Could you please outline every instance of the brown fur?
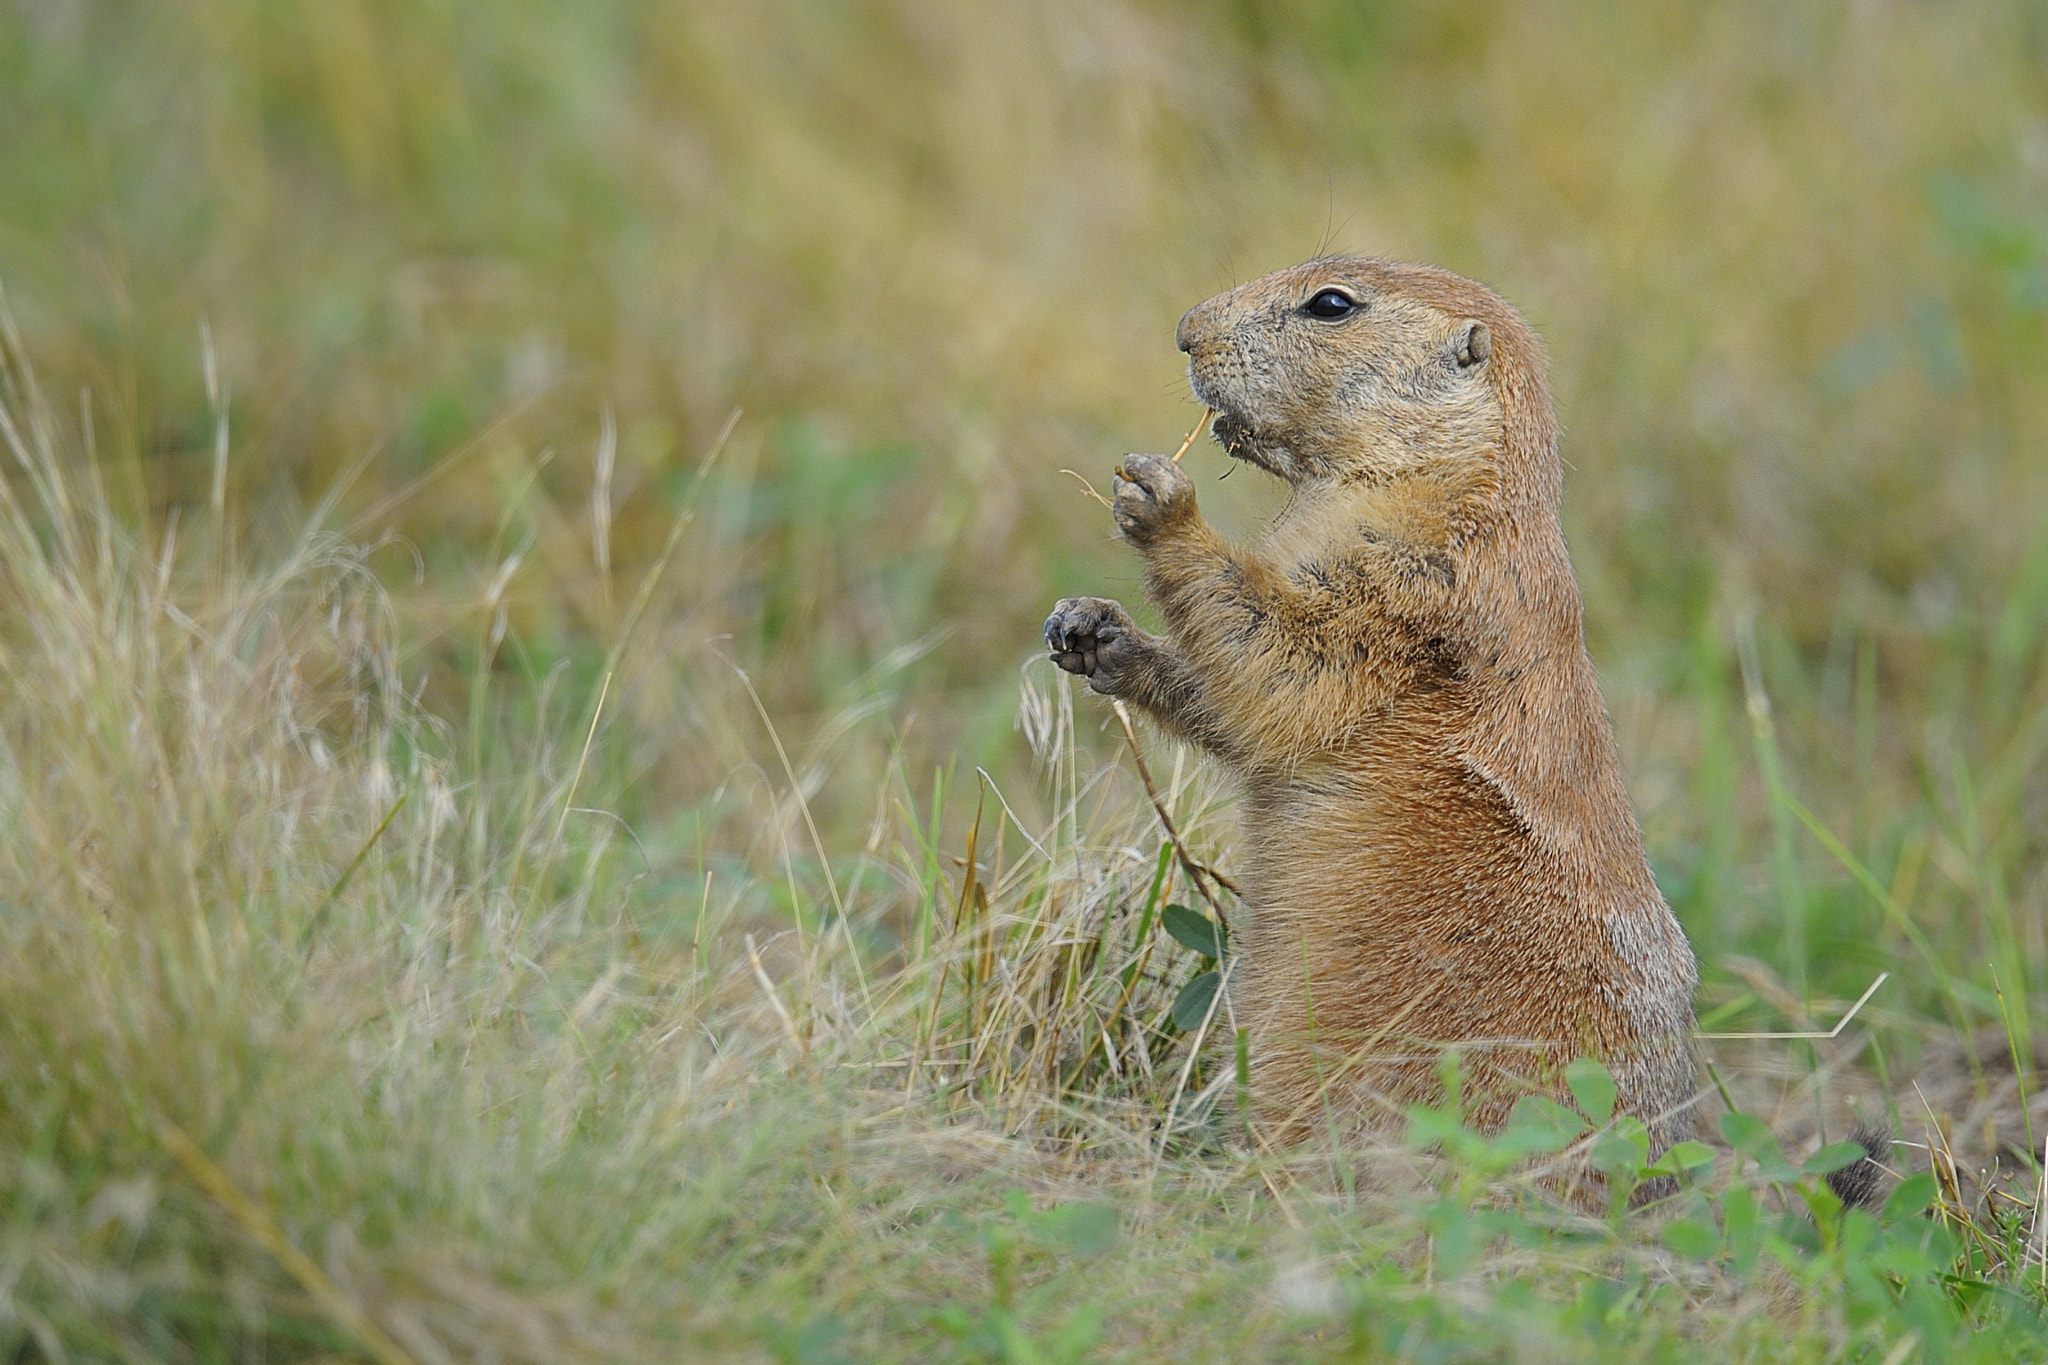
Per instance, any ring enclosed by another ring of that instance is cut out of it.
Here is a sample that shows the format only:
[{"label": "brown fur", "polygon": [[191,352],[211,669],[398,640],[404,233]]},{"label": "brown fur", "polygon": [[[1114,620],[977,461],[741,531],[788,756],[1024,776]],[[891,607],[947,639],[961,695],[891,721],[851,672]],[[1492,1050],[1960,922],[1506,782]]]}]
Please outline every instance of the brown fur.
[{"label": "brown fur", "polygon": [[[1472,1117],[1491,1128],[1532,1088],[1561,1096],[1561,1063],[1590,1053],[1615,1074],[1622,1110],[1645,1120],[1659,1149],[1678,1136],[1691,1087],[1693,957],[1647,866],[1581,627],[1581,601],[1560,530],[1557,438],[1539,342],[1517,313],[1487,288],[1437,268],[1340,257],[1258,278],[1193,308],[1178,328],[1196,395],[1217,410],[1216,434],[1230,452],[1289,481],[1295,496],[1258,547],[1233,547],[1202,519],[1188,475],[1158,456],[1129,456],[1114,483],[1118,529],[1143,553],[1148,586],[1170,628],[1164,637],[1141,632],[1118,603],[1088,597],[1060,602],[1046,628],[1056,662],[1218,756],[1243,782],[1242,886],[1252,914],[1238,932],[1233,998],[1255,1041],[1255,1088],[1268,1123],[1295,1137],[1337,1116],[1347,1128],[1433,1094],[1441,1049],[1461,1051]],[[1307,302],[1334,287],[1360,306],[1340,320],[1312,317]]]}]

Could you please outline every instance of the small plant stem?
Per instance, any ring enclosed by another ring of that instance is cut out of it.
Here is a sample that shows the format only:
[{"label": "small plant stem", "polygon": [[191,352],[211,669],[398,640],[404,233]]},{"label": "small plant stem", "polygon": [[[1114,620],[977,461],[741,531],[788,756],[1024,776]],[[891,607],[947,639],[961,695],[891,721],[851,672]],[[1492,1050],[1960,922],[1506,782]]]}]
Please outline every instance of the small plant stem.
[{"label": "small plant stem", "polygon": [[1120,699],[1111,703],[1122,728],[1143,785],[1177,855],[1192,883],[1226,929],[1230,928],[1229,919],[1217,898],[1209,889],[1208,880],[1212,879],[1242,901],[1243,895],[1237,886],[1222,874],[1200,862],[1187,852],[1185,844],[1153,781],[1137,740],[1129,712]]},{"label": "small plant stem", "polygon": [[1189,432],[1171,459],[1171,463],[1178,464],[1192,446],[1214,413],[1213,407],[1205,407],[1204,411],[1193,428]]},{"label": "small plant stem", "polygon": [[1752,613],[1744,613],[1737,626],[1738,655],[1759,768],[1770,796],[1775,872],[1781,908],[1785,920],[1783,950],[1794,987],[1803,998],[1808,990],[1804,888],[1799,875],[1793,820],[1776,740],[1771,704],[1762,679]]},{"label": "small plant stem", "polygon": [[409,797],[411,788],[402,791],[334,883],[310,919],[302,936],[302,958],[309,959],[320,929],[352,877],[387,830]]},{"label": "small plant stem", "polygon": [[580,752],[578,763],[563,799],[563,805],[551,844],[558,847],[565,829],[568,816],[572,808],[584,774],[614,676],[611,671],[607,671],[603,678],[599,695],[593,708],[585,739]]},{"label": "small plant stem", "polygon": [[925,840],[926,863],[925,894],[921,899],[919,921],[919,954],[930,951],[931,927],[935,918],[941,882],[939,845],[942,823],[946,772],[943,767],[935,767],[928,830]]},{"label": "small plant stem", "polygon": [[[948,948],[930,1001],[927,1019],[907,1074],[906,1086],[913,1085],[920,1072],[924,1055],[935,1032],[954,952],[962,929],[975,907],[977,843],[985,795],[985,783],[978,797],[975,816],[967,836],[965,877],[947,942]],[[919,961],[928,960],[930,948],[930,908],[936,892],[926,900],[920,924]],[[970,976],[965,987],[971,992],[972,981]]]},{"label": "small plant stem", "polygon": [[2042,1291],[2048,1294],[2048,1143],[2044,1143],[2041,1151],[2031,1237],[2033,1258],[2040,1266],[2038,1282]]},{"label": "small plant stem", "polygon": [[[1077,1075],[1092,1058],[1097,1042],[1108,1042],[1109,1033],[1120,1021],[1149,952],[1148,938],[1162,897],[1172,858],[1171,844],[1162,844],[1155,870],[1141,914],[1133,945],[1134,950],[1145,944],[1145,951],[1123,972],[1122,989],[1110,1013],[1091,1033],[1088,1045],[1076,1070]],[[1104,914],[1103,940],[1105,944],[1115,906],[1113,900]]]},{"label": "small plant stem", "polygon": [[[2011,1059],[2015,1069],[2015,1084],[2027,1147],[2030,1154],[2035,1148],[2026,1087],[2027,1066],[2022,1060],[2019,1039],[1995,963],[1989,963],[1990,970]],[[2031,1062],[2031,1043],[2029,1039],[2028,1062]]]},{"label": "small plant stem", "polygon": [[1231,970],[1239,959],[1235,956],[1222,966],[1222,974],[1200,1025],[1190,1037],[1184,1059],[1162,1128],[1160,1158],[1164,1160],[1166,1143],[1170,1142],[1179,1104],[1207,1033],[1229,988],[1229,978]]},{"label": "small plant stem", "polygon": [[1857,791],[1862,797],[1855,807],[1855,828],[1851,832],[1851,842],[1861,845],[1866,862],[1873,858],[1876,829],[1876,745],[1877,673],[1875,643],[1868,629],[1858,631],[1856,654],[1854,724],[1855,742],[1854,767]]},{"label": "small plant stem", "polygon": [[1245,1140],[1249,1148],[1253,1142],[1251,1108],[1248,1029],[1239,1027],[1234,1030],[1236,1096]]},{"label": "small plant stem", "polygon": [[[2013,920],[2003,872],[1992,850],[1986,846],[1980,805],[1969,767],[1959,749],[1952,750],[1951,772],[1966,853],[1971,865],[1973,886],[1983,910],[1984,923],[1998,957],[2016,988],[2010,1006],[2008,1029],[2028,1041],[2027,1051],[2031,1057],[2031,1036],[2028,975]],[[2002,1013],[2008,1008],[2001,1002]]]},{"label": "small plant stem", "polygon": [[[1714,1086],[1729,1113],[1740,1112],[1719,1072],[1709,1058],[1705,1064]],[[1738,1152],[1736,1159],[1739,1167],[1740,1156]]]},{"label": "small plant stem", "polygon": [[1075,479],[1081,484],[1087,495],[1106,508],[1113,509],[1113,505],[1096,490],[1090,481],[1076,471],[1063,468],[1059,472]]},{"label": "small plant stem", "polygon": [[[1165,893],[1176,848],[1170,840],[1162,842],[1155,870],[1133,939],[1134,948],[1140,947],[1147,942]],[[1125,971],[1125,984],[1127,988],[1137,973],[1135,965]]]},{"label": "small plant stem", "polygon": [[1890,972],[1881,972],[1830,1029],[1781,1032],[1695,1032],[1695,1037],[1707,1040],[1831,1040],[1838,1037],[1880,987],[1890,978]]},{"label": "small plant stem", "polygon": [[808,1042],[780,997],[760,958],[754,936],[750,933],[744,936],[744,943],[753,974],[791,1042],[796,1048],[800,1058],[807,1066],[809,1061]]}]

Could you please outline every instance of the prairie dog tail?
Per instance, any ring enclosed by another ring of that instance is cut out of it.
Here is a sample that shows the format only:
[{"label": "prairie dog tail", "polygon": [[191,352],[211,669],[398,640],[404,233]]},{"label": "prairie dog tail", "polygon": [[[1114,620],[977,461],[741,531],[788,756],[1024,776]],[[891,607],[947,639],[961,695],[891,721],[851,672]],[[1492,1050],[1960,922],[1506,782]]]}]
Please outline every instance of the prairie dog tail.
[{"label": "prairie dog tail", "polygon": [[1846,1208],[1876,1209],[1880,1204],[1888,1183],[1886,1163],[1890,1155],[1893,1138],[1888,1126],[1866,1120],[1858,1123],[1851,1131],[1848,1139],[1864,1149],[1865,1155],[1849,1165],[1829,1173],[1825,1178],[1826,1184]]}]

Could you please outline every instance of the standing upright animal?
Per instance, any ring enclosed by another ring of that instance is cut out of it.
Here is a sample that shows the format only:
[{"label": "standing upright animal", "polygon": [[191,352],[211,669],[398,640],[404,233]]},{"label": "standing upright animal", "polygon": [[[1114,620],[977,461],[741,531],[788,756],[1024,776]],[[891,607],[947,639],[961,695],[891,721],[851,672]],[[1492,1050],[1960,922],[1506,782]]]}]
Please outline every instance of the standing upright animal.
[{"label": "standing upright animal", "polygon": [[1650,873],[1582,630],[1582,603],[1560,528],[1561,464],[1540,343],[1519,315],[1490,289],[1439,268],[1364,258],[1324,258],[1253,280],[1192,308],[1177,327],[1195,396],[1215,410],[1214,434],[1228,452],[1287,481],[1293,497],[1259,546],[1233,546],[1202,518],[1188,474],[1164,457],[1128,455],[1113,482],[1116,528],[1143,556],[1147,584],[1169,630],[1147,634],[1116,601],[1087,597],[1059,601],[1044,629],[1055,662],[1215,755],[1242,783],[1241,885],[1250,916],[1235,934],[1234,1005],[1254,1041],[1253,1091],[1272,1131],[1297,1137],[1338,1117],[1352,1128],[1435,1094],[1442,1050],[1461,1052],[1469,1117],[1494,1129],[1522,1093],[1563,1095],[1562,1064],[1585,1054],[1601,1059],[1617,1081],[1620,1109],[1647,1123],[1656,1150],[1683,1135],[1692,1087],[1693,953]]}]

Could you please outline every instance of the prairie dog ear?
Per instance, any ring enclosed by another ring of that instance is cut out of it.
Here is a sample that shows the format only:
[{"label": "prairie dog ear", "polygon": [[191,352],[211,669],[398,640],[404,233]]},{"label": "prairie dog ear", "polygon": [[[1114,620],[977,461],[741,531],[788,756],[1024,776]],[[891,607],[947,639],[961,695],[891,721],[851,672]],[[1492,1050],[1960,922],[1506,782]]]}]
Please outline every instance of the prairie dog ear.
[{"label": "prairie dog ear", "polygon": [[1490,330],[1484,322],[1469,318],[1462,325],[1456,335],[1454,354],[1459,367],[1468,369],[1486,360],[1490,354],[1491,348]]}]

